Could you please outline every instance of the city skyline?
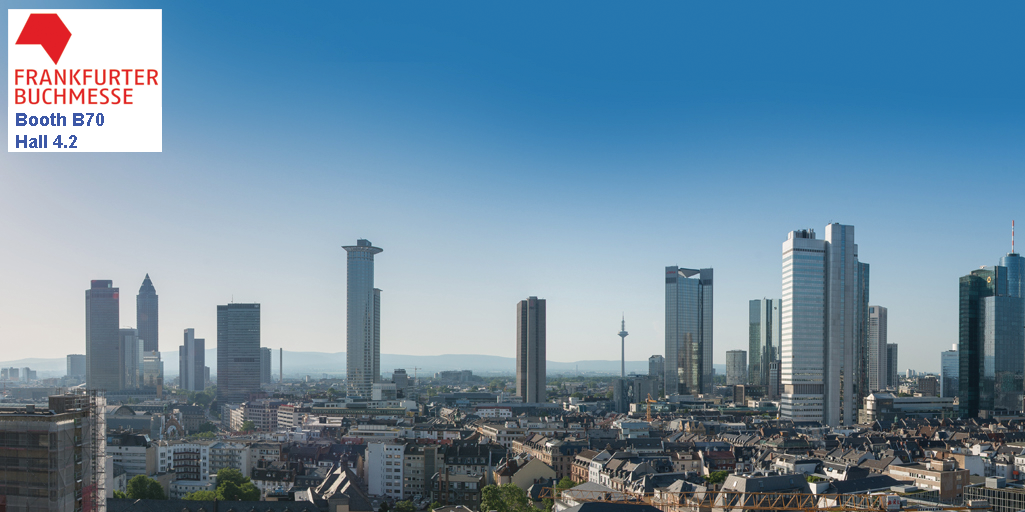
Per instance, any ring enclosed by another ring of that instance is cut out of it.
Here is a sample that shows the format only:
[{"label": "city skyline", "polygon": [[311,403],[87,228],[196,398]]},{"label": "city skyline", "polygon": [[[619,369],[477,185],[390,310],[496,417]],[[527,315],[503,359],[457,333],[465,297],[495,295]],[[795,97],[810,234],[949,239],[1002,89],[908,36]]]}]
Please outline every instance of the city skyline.
[{"label": "city skyline", "polygon": [[[944,3],[927,10],[911,5],[889,6],[886,18],[846,6],[811,4],[788,13],[757,5],[738,13],[723,6],[680,5],[661,12],[593,10],[595,23],[579,23],[577,9],[558,5],[542,20],[481,5],[467,11],[413,5],[386,24],[367,6],[326,6],[321,18],[210,6],[210,16],[196,18],[187,3],[165,6],[164,60],[176,83],[230,87],[244,71],[263,67],[269,55],[302,55],[285,63],[297,69],[334,62],[308,84],[295,111],[272,110],[255,117],[250,105],[295,85],[277,72],[227,102],[192,87],[168,87],[163,154],[4,154],[0,172],[0,228],[6,241],[0,262],[11,270],[0,298],[0,340],[14,346],[9,358],[84,352],[79,282],[108,278],[131,291],[148,272],[160,291],[160,337],[176,342],[183,327],[214,333],[212,306],[234,300],[266,304],[265,336],[271,346],[333,352],[346,325],[337,245],[365,236],[389,249],[376,283],[389,294],[381,329],[385,351],[404,354],[467,353],[507,354],[512,348],[508,303],[535,293],[552,299],[550,358],[570,362],[584,349],[613,360],[619,341],[611,327],[623,312],[632,317],[627,359],[637,360],[662,351],[664,324],[661,291],[649,275],[672,262],[699,262],[717,269],[716,362],[730,349],[745,349],[747,299],[779,296],[779,233],[834,221],[858,226],[865,259],[873,263],[873,302],[890,308],[889,337],[911,353],[939,351],[956,341],[957,277],[1009,251],[1009,222],[1022,214],[1015,201],[996,201],[984,208],[962,208],[965,179],[980,173],[1011,191],[1023,186],[1021,69],[1005,64],[1021,52],[1012,21],[1023,6],[984,6],[967,12]],[[241,27],[266,25],[303,37],[236,47],[229,66],[208,49],[246,39]],[[98,197],[145,198],[146,208],[128,214],[120,201],[96,201]],[[427,311],[426,300],[466,304],[467,311]],[[525,206],[546,220],[529,228],[520,219]],[[694,195],[683,202],[667,183],[684,183]],[[644,251],[616,250],[624,232]],[[196,119],[238,120],[237,131]],[[108,241],[131,237],[130,247],[111,252]],[[236,25],[216,26],[218,16],[242,16]],[[132,301],[124,300],[121,319],[133,318]],[[928,358],[920,369],[938,371],[938,359]],[[691,23],[696,19],[729,19],[730,23]],[[623,29],[609,35],[612,20]],[[536,37],[521,38],[526,25]]]}]

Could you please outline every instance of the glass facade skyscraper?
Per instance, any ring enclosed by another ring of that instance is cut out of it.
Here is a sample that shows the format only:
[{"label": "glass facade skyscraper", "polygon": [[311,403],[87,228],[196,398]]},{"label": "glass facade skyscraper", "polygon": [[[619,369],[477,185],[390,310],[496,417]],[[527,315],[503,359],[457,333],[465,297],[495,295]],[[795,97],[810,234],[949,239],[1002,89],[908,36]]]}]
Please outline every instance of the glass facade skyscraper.
[{"label": "glass facade skyscraper", "polygon": [[952,350],[941,352],[941,396],[947,398],[958,397],[959,373],[959,362],[958,357],[957,344],[954,344]]},{"label": "glass facade skyscraper", "polygon": [[749,301],[749,344],[748,357],[749,361],[748,384],[755,386],[760,386],[767,389],[769,385],[769,363],[779,360],[780,355],[781,325],[780,321],[781,305],[781,299],[758,299]]},{"label": "glass facade skyscraper", "polygon": [[349,395],[370,399],[374,383],[380,382],[380,290],[374,287],[374,256],[384,250],[373,246],[370,241],[360,238],[355,246],[343,246],[347,253],[347,386]]},{"label": "glass facade skyscraper", "polygon": [[1002,409],[1017,411],[1022,409],[1023,374],[1025,370],[1025,334],[1023,298],[1012,294],[1020,294],[1020,286],[1010,287],[1008,267],[994,266],[973,271],[959,280],[959,340],[958,345],[959,367],[959,395],[960,413],[963,418],[978,417],[981,412]]},{"label": "glass facade skyscraper", "polygon": [[119,289],[113,286],[111,280],[92,280],[90,289],[86,290],[86,387],[91,390],[117,391],[121,389],[121,371],[119,326]]},{"label": "glass facade skyscraper", "polygon": [[867,372],[868,376],[868,393],[886,389],[888,385],[887,344],[887,308],[879,306],[868,306],[868,340],[867,344],[868,362]]},{"label": "glass facade skyscraper", "polygon": [[119,329],[119,363],[121,370],[121,389],[136,389],[142,386],[143,356],[144,349],[136,329]]},{"label": "glass facade skyscraper", "polygon": [[217,306],[217,400],[223,404],[239,403],[248,400],[249,394],[260,391],[260,353],[261,341],[260,304],[247,304],[233,303]]},{"label": "glass facade skyscraper", "polygon": [[147,273],[137,295],[137,322],[136,326],[145,351],[159,351],[159,298]]},{"label": "glass facade skyscraper", "polygon": [[666,395],[678,394],[693,395],[712,392],[713,387],[712,355],[713,351],[713,269],[687,269],[669,265],[666,269],[666,290],[665,369],[664,382]]},{"label": "glass facade skyscraper", "polygon": [[184,331],[183,345],[179,347],[179,370],[180,388],[191,391],[205,391],[205,339],[195,337],[194,329],[189,328]]}]

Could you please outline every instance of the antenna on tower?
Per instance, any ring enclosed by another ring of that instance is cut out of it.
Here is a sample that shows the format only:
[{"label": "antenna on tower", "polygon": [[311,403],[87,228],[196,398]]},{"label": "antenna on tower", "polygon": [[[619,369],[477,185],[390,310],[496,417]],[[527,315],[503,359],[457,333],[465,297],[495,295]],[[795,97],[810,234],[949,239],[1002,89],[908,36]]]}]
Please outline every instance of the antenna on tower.
[{"label": "antenna on tower", "polygon": [[1015,253],[1014,244],[1014,234],[1015,222],[1012,218],[1012,239],[1011,237],[1012,245],[1012,249],[1011,253],[1013,254]]}]

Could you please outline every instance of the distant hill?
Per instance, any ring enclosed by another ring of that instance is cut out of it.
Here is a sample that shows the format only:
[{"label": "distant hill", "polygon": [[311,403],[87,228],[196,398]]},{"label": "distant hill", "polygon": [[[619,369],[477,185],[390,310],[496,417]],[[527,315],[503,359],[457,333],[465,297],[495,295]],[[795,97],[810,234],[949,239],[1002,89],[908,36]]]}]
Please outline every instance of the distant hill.
[{"label": "distant hill", "polygon": [[[382,354],[381,371],[386,375],[398,368],[404,368],[412,376],[416,367],[421,375],[433,375],[436,371],[472,369],[475,374],[513,374],[515,370],[515,358],[488,355],[454,354],[423,356],[392,354]],[[305,375],[320,378],[324,374],[342,376],[345,372],[346,356],[344,352],[330,353],[314,352],[284,351],[284,376],[293,378]],[[584,360],[572,362],[547,361],[548,374],[619,374],[621,363],[617,360]],[[40,378],[64,376],[66,369],[66,358],[29,358],[18,360],[0,362],[0,367],[29,367],[38,372]],[[166,377],[173,377],[178,375],[178,351],[161,352]],[[626,371],[647,374],[649,364],[645,361],[626,361]],[[212,374],[216,374],[216,349],[207,349],[205,357]],[[272,363],[272,374],[278,374],[278,350],[273,350]]]}]

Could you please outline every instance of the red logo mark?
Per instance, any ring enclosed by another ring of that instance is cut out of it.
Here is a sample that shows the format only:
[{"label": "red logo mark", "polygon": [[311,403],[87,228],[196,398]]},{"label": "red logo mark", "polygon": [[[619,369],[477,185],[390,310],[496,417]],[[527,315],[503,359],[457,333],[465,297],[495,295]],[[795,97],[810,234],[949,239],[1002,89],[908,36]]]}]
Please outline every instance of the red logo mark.
[{"label": "red logo mark", "polygon": [[71,36],[70,32],[56,13],[36,14],[30,14],[24,27],[15,44],[24,44],[28,45],[35,44],[41,45],[56,66]]}]

